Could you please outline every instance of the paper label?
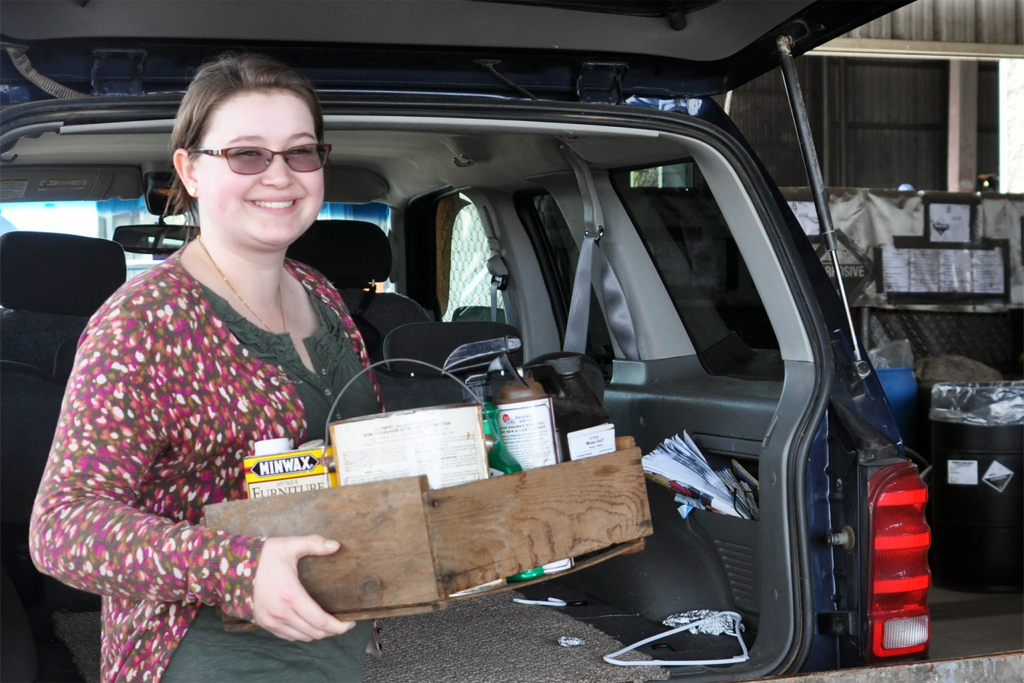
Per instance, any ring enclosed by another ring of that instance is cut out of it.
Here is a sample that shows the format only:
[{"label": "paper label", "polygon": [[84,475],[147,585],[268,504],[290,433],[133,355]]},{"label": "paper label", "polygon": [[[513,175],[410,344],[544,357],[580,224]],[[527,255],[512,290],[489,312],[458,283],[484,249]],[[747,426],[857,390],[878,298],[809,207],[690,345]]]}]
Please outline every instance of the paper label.
[{"label": "paper label", "polygon": [[982,478],[985,483],[1000,493],[1002,493],[1007,487],[1014,474],[1011,470],[997,461],[993,461],[988,468]]},{"label": "paper label", "polygon": [[974,460],[948,460],[947,483],[951,485],[978,485],[978,462]]},{"label": "paper label", "polygon": [[573,460],[615,452],[615,429],[613,424],[607,423],[582,430],[571,432],[566,435],[569,449],[569,458]]},{"label": "paper label", "polygon": [[24,197],[28,184],[28,179],[4,179],[0,181],[0,201],[7,201]]},{"label": "paper label", "polygon": [[554,425],[550,399],[537,399],[498,406],[498,416],[502,439],[510,455],[526,470],[538,467],[557,464],[557,456]]},{"label": "paper label", "polygon": [[244,472],[249,499],[330,488],[331,483],[327,468],[321,458],[322,449],[313,449],[244,458]]},{"label": "paper label", "polygon": [[336,467],[339,486],[411,476],[427,475],[430,488],[434,489],[486,479],[488,475],[487,454],[484,446],[481,407],[475,404],[410,410],[345,420],[328,425],[331,441],[336,453]]}]

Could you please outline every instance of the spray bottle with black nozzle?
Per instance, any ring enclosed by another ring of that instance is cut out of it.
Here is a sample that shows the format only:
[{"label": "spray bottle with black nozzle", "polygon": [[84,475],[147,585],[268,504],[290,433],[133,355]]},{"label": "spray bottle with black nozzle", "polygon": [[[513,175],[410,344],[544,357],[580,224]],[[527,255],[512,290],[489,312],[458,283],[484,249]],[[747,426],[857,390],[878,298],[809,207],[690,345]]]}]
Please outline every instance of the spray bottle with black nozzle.
[{"label": "spray bottle with black nozzle", "polygon": [[525,385],[509,359],[509,353],[519,350],[523,344],[517,337],[505,337],[464,344],[455,349],[445,361],[444,369],[452,374],[464,376],[464,381],[482,402],[484,411],[484,433],[494,441],[488,455],[488,462],[493,475],[521,472],[523,468],[509,453],[503,442],[498,419],[498,410],[493,401],[492,384],[496,381],[504,381],[503,376],[511,376]]}]

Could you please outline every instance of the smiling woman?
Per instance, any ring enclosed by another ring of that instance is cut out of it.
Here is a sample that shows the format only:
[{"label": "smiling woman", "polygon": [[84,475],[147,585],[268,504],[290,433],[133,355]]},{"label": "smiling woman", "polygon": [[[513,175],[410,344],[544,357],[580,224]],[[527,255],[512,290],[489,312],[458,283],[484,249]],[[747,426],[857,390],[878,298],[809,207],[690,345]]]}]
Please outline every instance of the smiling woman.
[{"label": "smiling woman", "polygon": [[[305,592],[296,573],[300,557],[337,552],[338,542],[320,537],[239,538],[200,526],[203,505],[245,496],[240,463],[256,441],[269,438],[316,439],[337,391],[369,364],[361,338],[339,295],[319,273],[285,258],[286,248],[303,234],[323,208],[323,166],[330,148],[324,144],[322,116],[313,86],[292,68],[260,55],[227,56],[201,67],[183,100],[173,133],[175,179],[172,201],[202,227],[200,238],[121,288],[93,317],[82,340],[32,520],[31,548],[39,568],[70,584],[104,595],[103,679],[111,681],[133,680],[144,672],[155,681],[212,681],[359,680],[370,628],[366,623],[341,622],[323,611]],[[383,405],[373,376],[367,373],[347,392],[333,419],[379,412]],[[225,633],[215,608],[262,626],[265,630],[240,636]]]}]

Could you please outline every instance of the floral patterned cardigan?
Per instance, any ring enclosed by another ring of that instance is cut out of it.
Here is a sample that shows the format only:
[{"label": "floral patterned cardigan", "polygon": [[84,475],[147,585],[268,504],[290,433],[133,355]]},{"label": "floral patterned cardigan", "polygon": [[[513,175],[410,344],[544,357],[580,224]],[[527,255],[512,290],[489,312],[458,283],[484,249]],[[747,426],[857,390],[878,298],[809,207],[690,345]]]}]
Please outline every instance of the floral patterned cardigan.
[{"label": "floral patterned cardigan", "polygon": [[[157,681],[202,604],[220,606],[227,614],[252,620],[252,583],[264,539],[232,535],[199,526],[204,505],[245,497],[242,459],[256,440],[286,436],[302,442],[306,434],[305,414],[294,385],[283,370],[250,354],[213,313],[199,286],[173,256],[121,287],[90,320],[78,350],[50,455],[34,507],[30,533],[31,556],[40,570],[76,587],[103,595],[102,677],[104,681]],[[360,336],[338,293],[314,270],[286,260],[286,270],[339,314],[364,367],[370,363]],[[370,378],[381,403],[379,387]]]}]

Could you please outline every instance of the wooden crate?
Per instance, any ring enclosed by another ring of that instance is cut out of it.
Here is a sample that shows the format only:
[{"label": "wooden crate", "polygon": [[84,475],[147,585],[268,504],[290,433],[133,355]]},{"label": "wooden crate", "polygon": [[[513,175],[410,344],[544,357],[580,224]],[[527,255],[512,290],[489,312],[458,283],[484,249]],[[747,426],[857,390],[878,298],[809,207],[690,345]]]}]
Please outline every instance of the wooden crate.
[{"label": "wooden crate", "polygon": [[[300,578],[312,597],[326,610],[346,619],[365,619],[433,611],[445,607],[454,594],[558,559],[577,558],[574,571],[643,547],[643,538],[653,532],[639,452],[631,437],[619,437],[615,453],[430,491],[425,475],[303,493],[209,505],[205,509],[205,526],[241,535],[266,536],[318,534],[343,544],[338,552],[328,557],[304,557],[299,564]],[[481,595],[529,584],[523,581],[472,594]]]}]

